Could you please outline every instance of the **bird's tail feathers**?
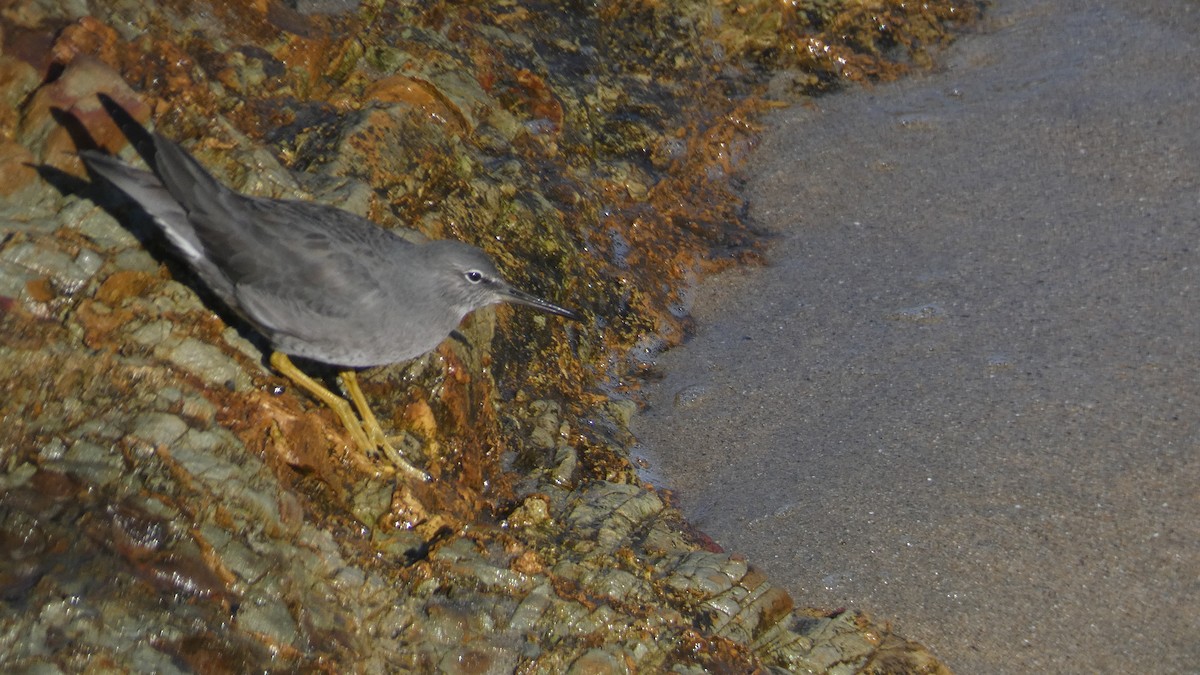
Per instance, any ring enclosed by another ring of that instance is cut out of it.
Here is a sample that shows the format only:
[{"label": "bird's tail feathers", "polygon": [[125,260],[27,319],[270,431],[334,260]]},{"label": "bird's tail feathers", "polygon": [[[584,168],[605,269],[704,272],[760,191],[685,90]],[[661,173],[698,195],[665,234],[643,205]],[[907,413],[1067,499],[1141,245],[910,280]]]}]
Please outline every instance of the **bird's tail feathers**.
[{"label": "bird's tail feathers", "polygon": [[92,150],[83,150],[79,154],[91,173],[101,176],[122,191],[156,221],[167,236],[187,258],[198,259],[202,254],[202,246],[182,207],[154,174],[134,168],[111,156]]},{"label": "bird's tail feathers", "polygon": [[175,142],[155,134],[156,161],[155,170],[163,184],[188,212],[206,212],[225,197],[234,193],[222,184],[197,161],[194,157]]}]

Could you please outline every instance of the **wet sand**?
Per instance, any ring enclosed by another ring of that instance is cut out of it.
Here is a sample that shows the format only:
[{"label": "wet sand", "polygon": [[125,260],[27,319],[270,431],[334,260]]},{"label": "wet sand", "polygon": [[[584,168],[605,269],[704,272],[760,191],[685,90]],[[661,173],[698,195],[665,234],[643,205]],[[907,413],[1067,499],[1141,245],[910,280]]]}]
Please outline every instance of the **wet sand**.
[{"label": "wet sand", "polygon": [[930,647],[959,673],[1096,672],[1200,672],[1200,37],[1200,4],[1190,0],[996,1],[982,24],[939,58],[939,71],[875,88],[849,91],[777,113],[752,163],[749,190],[755,220],[778,234],[767,267],[710,278],[695,294],[696,338],[659,359],[665,378],[648,391],[649,410],[634,422],[654,481],[671,489],[694,523],[727,549],[744,553],[805,605],[862,608]]}]

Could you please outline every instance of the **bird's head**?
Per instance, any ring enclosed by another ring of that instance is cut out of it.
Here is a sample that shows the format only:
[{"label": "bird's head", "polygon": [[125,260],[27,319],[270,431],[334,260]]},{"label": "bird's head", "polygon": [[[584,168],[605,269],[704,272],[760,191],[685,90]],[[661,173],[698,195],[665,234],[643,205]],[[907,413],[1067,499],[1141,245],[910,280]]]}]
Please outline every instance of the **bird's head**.
[{"label": "bird's head", "polygon": [[523,305],[576,320],[581,318],[573,312],[518,289],[503,278],[488,255],[479,248],[462,242],[450,240],[439,240],[425,244],[430,264],[445,300],[463,315],[488,305],[506,302]]}]

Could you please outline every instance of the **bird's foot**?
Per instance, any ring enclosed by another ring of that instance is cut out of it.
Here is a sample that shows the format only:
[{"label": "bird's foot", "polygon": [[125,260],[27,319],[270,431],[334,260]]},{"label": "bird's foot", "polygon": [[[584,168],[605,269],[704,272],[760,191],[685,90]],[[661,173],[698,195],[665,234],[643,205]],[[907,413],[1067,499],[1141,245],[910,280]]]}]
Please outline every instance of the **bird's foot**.
[{"label": "bird's foot", "polygon": [[[432,479],[428,473],[414,466],[404,458],[403,453],[392,443],[401,441],[404,437],[388,437],[384,432],[372,415],[370,421],[364,420],[363,431],[371,440],[371,449],[378,448],[397,470],[419,480],[427,482]],[[374,422],[373,426],[368,422]]]},{"label": "bird's foot", "polygon": [[369,406],[352,370],[340,374],[342,384],[358,409],[359,415],[362,420],[360,431],[369,441],[369,450],[379,448],[397,470],[421,481],[428,481],[432,478],[424,471],[414,466],[403,457],[403,453],[392,444],[392,439],[386,435]]}]

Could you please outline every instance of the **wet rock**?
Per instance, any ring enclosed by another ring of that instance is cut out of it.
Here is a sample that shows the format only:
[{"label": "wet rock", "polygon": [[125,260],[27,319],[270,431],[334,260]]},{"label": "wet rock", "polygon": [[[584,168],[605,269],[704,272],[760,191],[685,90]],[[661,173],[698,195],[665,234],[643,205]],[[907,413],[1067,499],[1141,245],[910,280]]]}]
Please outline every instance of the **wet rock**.
[{"label": "wet rock", "polygon": [[938,303],[927,303],[917,306],[904,308],[887,315],[888,319],[892,321],[922,324],[930,324],[942,322],[948,315],[947,310]]},{"label": "wet rock", "polygon": [[0,140],[0,172],[6,178],[0,186],[0,197],[9,197],[32,186],[38,178],[36,171],[30,166],[36,162],[33,154],[25,147],[7,140]]},{"label": "wet rock", "polygon": [[186,422],[177,416],[166,413],[145,413],[134,420],[134,425],[130,433],[132,437],[140,439],[154,446],[169,446],[182,437],[189,430]]},{"label": "wet rock", "polygon": [[360,3],[356,0],[288,0],[286,4],[303,14],[341,14],[355,11]]},{"label": "wet rock", "polygon": [[[70,255],[62,251],[52,249],[29,242],[21,242],[6,247],[0,254],[0,265],[8,268],[14,276],[23,276],[31,300],[38,302],[47,302],[58,293],[70,295],[80,290],[91,277],[91,273],[78,265]],[[51,285],[42,292],[29,287],[33,281],[39,279],[44,279]],[[49,293],[51,297],[45,297],[44,293]]]},{"label": "wet rock", "polygon": [[67,473],[90,479],[101,485],[108,485],[116,483],[127,468],[123,458],[107,447],[86,440],[80,439],[71,444],[70,448],[61,456],[43,452],[42,457],[57,464]]},{"label": "wet rock", "polygon": [[702,384],[696,384],[682,388],[676,392],[673,398],[674,406],[685,409],[692,407],[706,400],[710,395],[710,386]]},{"label": "wet rock", "polygon": [[597,649],[587,651],[572,663],[568,671],[568,675],[619,675],[630,672],[627,661],[623,656],[606,652]]}]

